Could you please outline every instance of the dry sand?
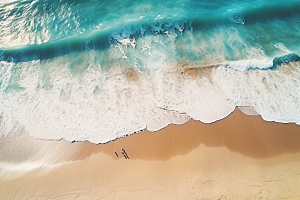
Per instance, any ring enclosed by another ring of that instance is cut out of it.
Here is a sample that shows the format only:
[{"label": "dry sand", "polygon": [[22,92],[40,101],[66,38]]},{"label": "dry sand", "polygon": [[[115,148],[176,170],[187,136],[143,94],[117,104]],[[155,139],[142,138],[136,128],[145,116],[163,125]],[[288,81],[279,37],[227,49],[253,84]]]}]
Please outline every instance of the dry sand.
[{"label": "dry sand", "polygon": [[[265,121],[259,116],[247,116],[237,108],[233,113],[223,120],[210,124],[205,124],[191,120],[183,125],[171,125],[155,133],[146,131],[105,144],[96,145],[88,142],[44,141],[34,139],[23,133],[10,138],[1,138],[0,143],[0,199],[143,199],[276,199],[300,199],[300,126],[293,124],[283,124]],[[125,149],[131,159],[125,160],[121,153],[121,148]],[[120,157],[115,156],[114,151],[118,153]]]}]

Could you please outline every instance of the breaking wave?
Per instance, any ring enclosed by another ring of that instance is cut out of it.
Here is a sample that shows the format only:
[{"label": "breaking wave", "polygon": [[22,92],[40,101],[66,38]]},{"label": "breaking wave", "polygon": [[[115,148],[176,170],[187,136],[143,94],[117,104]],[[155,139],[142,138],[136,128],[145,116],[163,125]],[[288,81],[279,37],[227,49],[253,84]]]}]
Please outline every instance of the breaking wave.
[{"label": "breaking wave", "polygon": [[[36,138],[51,140],[65,139],[69,141],[90,141],[94,143],[104,143],[145,129],[153,131],[159,130],[171,123],[182,124],[192,118],[208,124],[227,116],[238,106],[254,108],[265,120],[287,123],[292,122],[300,124],[300,56],[299,42],[300,36],[300,5],[298,1],[267,3],[259,1],[255,4],[247,3],[240,5],[230,2],[215,4],[209,1],[172,2],[168,1],[158,5],[154,2],[142,1],[126,4],[126,1],[112,3],[88,1],[12,1],[0,3],[1,28],[0,39],[0,128],[1,137],[13,134],[23,129]],[[126,5],[118,15],[111,15],[118,4]],[[157,11],[156,7],[160,8],[162,12]]]}]

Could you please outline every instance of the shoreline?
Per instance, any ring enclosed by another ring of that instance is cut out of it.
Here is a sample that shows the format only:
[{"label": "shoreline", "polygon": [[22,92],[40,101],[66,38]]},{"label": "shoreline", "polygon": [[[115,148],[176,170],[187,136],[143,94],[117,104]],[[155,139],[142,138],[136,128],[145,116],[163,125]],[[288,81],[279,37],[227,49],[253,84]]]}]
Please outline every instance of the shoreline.
[{"label": "shoreline", "polygon": [[[137,134],[145,132],[149,132],[154,133],[159,132],[164,129],[171,125],[176,125],[180,126],[185,124],[189,122],[190,121],[194,121],[197,123],[201,123],[209,125],[217,122],[222,120],[226,118],[236,111],[236,110],[240,110],[237,112],[241,112],[244,114],[248,116],[260,116],[264,121],[273,123],[284,124],[294,124],[298,126],[300,126],[300,125],[294,122],[284,122],[271,120],[267,120],[263,118],[262,117],[253,107],[249,106],[235,106],[235,109],[227,115],[221,118],[211,122],[206,123],[199,120],[196,120],[188,116],[188,120],[182,123],[171,123],[159,129],[152,131],[153,130],[148,130],[147,128],[136,131],[108,141],[106,142],[100,143],[102,142],[96,143],[92,142],[89,140],[82,140],[84,141],[78,140],[68,140],[64,138],[57,139],[49,139],[37,138],[33,136],[28,136],[37,140],[54,142],[59,141],[64,141],[68,143],[89,143],[97,145],[104,145],[117,140],[131,136],[135,134]],[[173,112],[175,112],[179,114],[187,114],[185,113],[179,113],[176,111],[172,110],[168,110],[168,111]],[[3,138],[4,138],[5,139],[4,135],[2,139],[1,137],[0,139],[0,143]]]},{"label": "shoreline", "polygon": [[[279,198],[295,199],[299,198],[300,184],[300,126],[293,124],[285,124],[265,121],[259,116],[247,116],[238,109],[222,120],[210,124],[206,124],[192,120],[182,125],[170,125],[157,132],[144,131],[104,144],[93,144],[89,142],[44,141],[34,139],[25,134],[20,134],[17,138],[12,138],[0,143],[0,189],[0,199],[96,199],[141,199],[200,199],[252,199],[265,198],[274,199]],[[21,169],[24,165],[37,164],[41,164],[32,168]],[[130,159],[125,159],[121,153],[123,147]],[[7,163],[20,168],[10,168],[4,167]],[[119,157],[114,154],[115,150]]]},{"label": "shoreline", "polygon": [[[125,146],[135,152],[140,152],[145,150],[148,158],[144,158],[141,154],[134,154],[133,159],[150,159],[150,157],[157,159],[163,150],[164,142],[167,141],[171,141],[179,146],[182,144],[189,146],[189,150],[185,151],[173,148],[176,153],[164,152],[165,156],[162,160],[169,159],[182,153],[188,153],[202,144],[203,144],[209,147],[220,147],[224,146],[230,150],[241,154],[245,156],[261,159],[266,158],[276,152],[278,155],[286,153],[292,153],[300,150],[300,146],[298,147],[297,142],[300,142],[300,126],[294,123],[269,122],[264,120],[260,115],[256,115],[248,116],[238,109],[236,109],[226,117],[212,123],[205,123],[191,119],[183,124],[171,124],[157,131],[152,132],[147,130],[136,133],[102,144],[94,144],[88,141],[84,142],[83,143],[87,142],[89,146],[98,145],[100,150],[102,146],[106,146],[102,151],[114,158],[113,150],[118,151],[117,146]],[[248,137],[249,143],[243,146],[236,146],[229,140],[236,139],[235,143],[241,143],[245,142],[243,137]],[[252,145],[258,142],[260,142],[256,147],[258,148],[256,152],[252,152]],[[273,144],[277,142],[276,146],[267,145],[267,141]],[[279,144],[277,140],[281,140],[285,144]],[[155,146],[155,152],[150,150],[150,149]],[[104,149],[110,149],[112,153],[111,153]],[[241,124],[235,124],[238,120]],[[260,130],[259,125],[264,127]],[[251,131],[253,131],[254,135],[251,135]],[[253,126],[258,124],[258,127]],[[242,133],[243,129],[246,132]],[[73,142],[76,143],[81,143],[83,142]],[[223,126],[225,129],[221,130]],[[284,133],[288,131],[287,135]],[[239,135],[236,134],[240,131]]]},{"label": "shoreline", "polygon": [[[268,137],[272,140],[271,143],[274,143],[276,138],[282,141],[286,139],[284,149],[287,151],[284,153],[291,153],[295,151],[300,151],[300,146],[297,148],[297,142],[300,141],[300,126],[293,122],[291,123],[286,123],[271,121],[265,121],[258,113],[254,113],[255,109],[249,111],[255,114],[249,115],[245,113],[239,106],[234,111],[227,116],[221,119],[211,123],[205,123],[192,119],[182,124],[170,124],[157,131],[142,130],[123,137],[117,138],[106,143],[100,143],[96,144],[89,141],[69,141],[64,139],[56,140],[46,140],[33,137],[23,132],[11,137],[0,138],[0,145],[6,141],[13,143],[17,139],[17,145],[19,145],[25,141],[41,147],[43,145],[53,146],[61,148],[66,147],[73,149],[89,149],[89,155],[100,152],[105,153],[113,158],[115,156],[114,152],[122,152],[115,146],[125,146],[128,148],[133,148],[129,146],[135,146],[134,151],[139,151],[142,149],[148,149],[152,146],[160,147],[164,145],[164,141],[169,141],[172,137],[174,142],[188,144],[190,145],[190,149],[185,153],[188,153],[201,144],[211,147],[217,147],[224,146],[232,151],[235,151],[243,155],[262,159],[267,158],[269,154],[267,151],[253,152],[248,155],[246,149],[250,146],[259,141],[261,146],[259,146],[260,150],[267,150],[267,147],[262,147],[263,142],[266,146]],[[234,147],[228,139],[230,137],[237,137],[237,143],[243,142],[241,138],[244,136],[249,137],[251,145],[247,146],[241,149]],[[269,146],[271,152],[278,152],[279,155],[283,153],[278,148]],[[148,160],[139,155],[135,155],[133,159],[143,159]],[[259,125],[264,127],[260,131],[258,127],[254,127],[254,125]],[[192,138],[193,142],[190,141],[185,139],[186,136]],[[168,159],[179,154],[165,156]],[[290,135],[285,135],[283,131],[288,131]],[[256,133],[253,135],[249,134],[252,130]],[[293,146],[287,147],[290,143],[295,143]],[[224,131],[220,131],[222,127],[225,127]],[[238,132],[243,135],[234,135]],[[270,135],[270,131],[276,135]],[[156,155],[160,154],[157,149]],[[145,154],[149,155],[148,150]],[[237,123],[239,120],[242,124]],[[267,136],[264,132],[268,132]],[[142,141],[148,141],[146,143]],[[155,157],[154,155],[149,157]]]}]

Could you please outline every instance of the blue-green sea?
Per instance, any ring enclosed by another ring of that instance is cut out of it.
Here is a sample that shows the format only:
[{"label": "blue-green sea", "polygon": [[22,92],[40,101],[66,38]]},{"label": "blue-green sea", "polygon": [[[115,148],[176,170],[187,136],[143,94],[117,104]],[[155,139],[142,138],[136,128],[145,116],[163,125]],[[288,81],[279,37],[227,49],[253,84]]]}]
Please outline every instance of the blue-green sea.
[{"label": "blue-green sea", "polygon": [[236,107],[249,108],[248,114],[259,113],[265,120],[287,123],[300,123],[300,1],[286,0],[267,1],[263,0],[242,1],[198,0],[163,1],[151,0],[114,0],[1,0],[0,5],[0,137],[12,135],[24,131],[37,138],[52,140],[65,139],[69,141],[90,141],[94,143],[103,143],[144,130],[156,131],[172,123],[181,124],[192,118],[208,124],[228,116]]}]

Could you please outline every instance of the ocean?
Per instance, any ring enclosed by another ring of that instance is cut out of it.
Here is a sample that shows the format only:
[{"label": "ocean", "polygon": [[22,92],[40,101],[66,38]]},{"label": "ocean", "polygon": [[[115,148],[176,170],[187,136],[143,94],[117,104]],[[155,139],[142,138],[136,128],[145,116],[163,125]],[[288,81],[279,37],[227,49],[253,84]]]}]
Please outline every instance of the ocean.
[{"label": "ocean", "polygon": [[0,137],[9,137],[23,130],[35,138],[50,140],[87,141],[94,143],[105,143],[144,130],[156,131],[170,124],[183,124],[192,118],[205,123],[212,123],[227,116],[237,107],[252,107],[264,120],[300,124],[300,1],[286,0],[223,1],[217,0],[167,0],[163,1],[151,0],[118,0],[112,1],[82,0],[3,0],[0,3]]}]

